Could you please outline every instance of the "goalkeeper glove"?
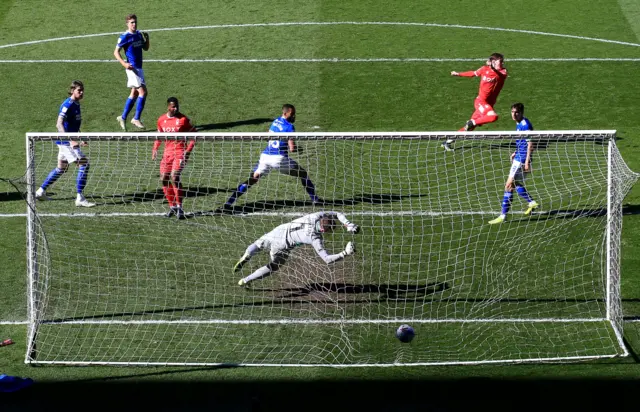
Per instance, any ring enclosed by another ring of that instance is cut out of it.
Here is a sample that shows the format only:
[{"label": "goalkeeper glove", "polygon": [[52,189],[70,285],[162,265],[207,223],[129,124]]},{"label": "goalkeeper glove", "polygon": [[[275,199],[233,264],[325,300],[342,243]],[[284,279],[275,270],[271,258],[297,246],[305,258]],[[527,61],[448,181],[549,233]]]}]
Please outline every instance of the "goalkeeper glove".
[{"label": "goalkeeper glove", "polygon": [[355,251],[355,247],[353,243],[354,242],[348,242],[343,253],[346,255],[344,256],[352,255]]},{"label": "goalkeeper glove", "polygon": [[351,233],[359,233],[360,229],[359,226],[356,225],[352,223],[350,223],[346,225],[347,231]]}]

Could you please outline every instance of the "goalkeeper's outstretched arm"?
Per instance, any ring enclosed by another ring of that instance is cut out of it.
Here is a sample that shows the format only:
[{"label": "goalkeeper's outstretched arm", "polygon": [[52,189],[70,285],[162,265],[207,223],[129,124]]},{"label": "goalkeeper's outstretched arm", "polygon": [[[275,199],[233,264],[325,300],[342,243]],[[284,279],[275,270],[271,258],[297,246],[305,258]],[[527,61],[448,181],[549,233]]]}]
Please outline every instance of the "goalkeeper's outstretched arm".
[{"label": "goalkeeper's outstretched arm", "polygon": [[333,211],[328,211],[330,212],[323,212],[325,216],[326,215],[335,216],[347,230],[348,231],[352,233],[358,233],[359,231],[359,226],[349,221],[346,216],[342,213]]},{"label": "goalkeeper's outstretched arm", "polygon": [[348,242],[344,250],[337,254],[329,255],[324,248],[323,240],[317,238],[313,240],[312,245],[318,254],[327,264],[331,264],[341,260],[346,256],[351,255],[355,252],[355,248],[353,242]]}]

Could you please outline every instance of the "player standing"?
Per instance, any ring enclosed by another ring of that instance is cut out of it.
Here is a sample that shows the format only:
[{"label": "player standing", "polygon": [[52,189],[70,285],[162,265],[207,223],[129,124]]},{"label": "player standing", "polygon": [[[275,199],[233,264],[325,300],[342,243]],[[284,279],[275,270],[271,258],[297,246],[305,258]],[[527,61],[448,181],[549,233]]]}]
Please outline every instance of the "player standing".
[{"label": "player standing", "polygon": [[[458,131],[471,131],[484,124],[495,122],[499,118],[493,107],[508,75],[506,68],[503,67],[504,57],[501,53],[493,53],[486,62],[486,65],[474,71],[460,72],[452,71],[451,76],[468,77],[480,77],[479,93],[474,102],[475,110],[470,120]],[[453,140],[451,139],[442,144],[443,148],[448,151],[454,150],[451,146]]]},{"label": "player standing", "polygon": [[[539,206],[537,202],[533,200],[524,186],[524,172],[530,172],[531,156],[533,149],[533,143],[528,139],[516,139],[516,151],[510,155],[512,164],[508,178],[506,182],[501,214],[497,218],[490,221],[489,224],[496,224],[504,222],[511,205],[514,187],[519,195],[528,203],[528,207],[524,213],[526,217],[535,209]],[[514,103],[511,108],[511,115],[513,120],[516,121],[516,131],[533,131],[534,129],[529,119],[524,117],[524,105],[521,103]]]},{"label": "player standing", "polygon": [[[272,169],[276,169],[281,173],[300,178],[301,182],[314,204],[321,202],[315,192],[315,188],[305,169],[299,166],[295,160],[289,158],[289,152],[293,153],[300,150],[296,147],[293,137],[286,140],[269,140],[266,147],[261,154],[258,164],[255,166],[249,179],[240,184],[223,206],[223,210],[228,210],[238,198],[248,191],[249,188],[258,182],[261,177],[267,175]],[[282,108],[282,116],[274,120],[268,132],[278,133],[287,132],[296,132],[293,123],[295,122],[296,110],[294,106],[290,104],[284,104]]]},{"label": "player standing", "polygon": [[[131,89],[130,94],[125,104],[122,115],[116,118],[121,128],[126,131],[126,119],[137,99],[135,115],[131,122],[135,126],[140,129],[144,129],[144,125],[140,121],[141,114],[144,108],[147,92],[144,75],[142,67],[143,59],[143,51],[149,50],[150,43],[148,33],[137,31],[137,17],[134,13],[126,16],[126,20],[127,30],[119,38],[114,53],[115,57],[126,70],[127,78],[127,86]],[[123,60],[120,51],[124,49],[127,60]]]},{"label": "player standing", "polygon": [[[36,198],[40,200],[47,200],[46,189],[59,179],[67,170],[69,163],[76,163],[78,168],[76,183],[77,191],[77,195],[75,205],[79,207],[92,207],[96,204],[88,201],[83,195],[83,191],[86,185],[89,169],[89,163],[87,158],[80,150],[80,145],[87,145],[83,142],[79,142],[60,141],[56,141],[59,150],[57,167],[50,172],[41,186],[36,192]],[[56,126],[59,133],[76,133],[80,131],[81,121],[81,111],[79,102],[84,97],[84,86],[82,82],[78,80],[73,80],[70,86],[68,93],[69,97],[60,105]]]},{"label": "player standing", "polygon": [[[185,166],[195,145],[195,141],[190,140],[185,149],[186,142],[181,140],[166,140],[163,155],[160,166],[160,176],[163,192],[169,204],[170,209],[166,216],[170,217],[177,215],[178,219],[186,219],[182,206],[182,201],[184,197],[184,192],[182,188],[180,179],[181,173]],[[157,130],[161,133],[182,133],[195,132],[195,128],[191,124],[190,119],[179,111],[179,104],[178,99],[174,97],[167,98],[167,113],[160,116],[157,122]],[[163,141],[155,139],[152,151],[152,160],[156,160],[158,150]]]},{"label": "player standing", "polygon": [[270,263],[258,269],[250,275],[239,280],[238,285],[245,286],[252,281],[265,277],[276,271],[286,262],[291,250],[300,245],[312,245],[319,256],[328,264],[334,263],[355,252],[355,248],[352,242],[348,242],[343,252],[329,255],[324,247],[323,234],[332,232],[337,225],[337,220],[351,233],[359,233],[359,227],[349,221],[343,213],[328,211],[309,214],[284,224],[278,226],[270,232],[261,237],[247,248],[244,254],[234,267],[234,272],[239,271],[259,250],[270,249]]}]

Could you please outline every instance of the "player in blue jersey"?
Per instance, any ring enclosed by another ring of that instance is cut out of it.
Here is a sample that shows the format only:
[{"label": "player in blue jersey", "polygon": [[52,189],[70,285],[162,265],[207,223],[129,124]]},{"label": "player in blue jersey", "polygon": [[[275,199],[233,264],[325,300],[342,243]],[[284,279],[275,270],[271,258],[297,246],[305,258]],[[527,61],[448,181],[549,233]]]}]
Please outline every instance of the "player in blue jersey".
[{"label": "player in blue jersey", "polygon": [[[126,101],[122,115],[118,116],[117,120],[121,128],[126,131],[126,119],[136,102],[136,111],[131,123],[139,129],[145,129],[140,119],[146,101],[147,91],[142,65],[143,61],[143,50],[147,51],[150,45],[148,33],[137,31],[137,15],[131,14],[126,17],[127,30],[118,38],[118,42],[114,51],[114,56],[126,70],[127,78],[128,79],[127,86],[131,89],[129,97]],[[126,62],[121,55],[121,50],[125,50]]]},{"label": "player in blue jersey", "polygon": [[[524,213],[525,216],[530,215],[532,211],[539,206],[537,202],[533,200],[524,186],[524,173],[531,171],[531,156],[533,149],[533,144],[530,139],[522,138],[516,140],[516,151],[510,155],[512,164],[508,178],[506,182],[501,214],[497,218],[490,221],[489,224],[497,224],[505,221],[510,208],[514,189],[527,202],[528,207]],[[524,117],[524,105],[521,103],[514,103],[511,108],[512,119],[516,122],[516,131],[533,131],[534,129],[529,119]]]},{"label": "player in blue jersey", "polygon": [[[315,188],[305,169],[299,166],[296,161],[289,157],[289,152],[293,153],[299,151],[293,139],[290,138],[286,140],[269,140],[266,147],[261,154],[258,164],[255,166],[249,179],[240,184],[223,206],[223,210],[229,210],[236,200],[242,195],[247,192],[250,187],[257,183],[260,178],[268,174],[272,169],[276,169],[280,172],[287,175],[300,178],[301,182],[314,204],[321,202],[315,192]],[[294,126],[296,111],[295,107],[290,104],[284,104],[282,108],[282,116],[274,120],[268,132],[279,133],[284,133],[295,132]]]},{"label": "player in blue jersey", "polygon": [[[56,141],[59,150],[57,167],[50,172],[41,186],[36,192],[36,198],[40,200],[47,200],[46,189],[56,181],[65,173],[68,168],[69,163],[76,163],[78,167],[78,172],[76,181],[77,191],[77,195],[75,203],[77,207],[92,207],[96,205],[88,201],[83,195],[83,191],[86,185],[89,168],[89,163],[87,157],[80,151],[80,145],[85,145],[86,143],[63,141]],[[76,133],[80,131],[81,121],[81,111],[79,101],[84,97],[84,86],[82,82],[78,80],[74,80],[69,87],[69,96],[62,104],[59,109],[56,126],[58,133]]]}]

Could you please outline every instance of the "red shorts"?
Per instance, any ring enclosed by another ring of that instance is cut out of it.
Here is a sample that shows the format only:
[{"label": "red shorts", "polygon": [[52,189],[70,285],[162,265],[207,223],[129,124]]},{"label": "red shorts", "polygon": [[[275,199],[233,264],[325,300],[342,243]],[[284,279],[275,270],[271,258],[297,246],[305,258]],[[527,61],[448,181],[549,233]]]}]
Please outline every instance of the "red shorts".
[{"label": "red shorts", "polygon": [[496,114],[494,108],[490,105],[484,101],[476,99],[474,103],[475,110],[471,118],[472,119],[474,120],[486,115],[490,112],[493,112],[493,114]]},{"label": "red shorts", "polygon": [[174,153],[170,154],[165,154],[162,159],[160,165],[160,174],[166,174],[170,173],[174,171],[181,172],[184,166],[184,162],[183,161],[184,157],[184,153]]}]

